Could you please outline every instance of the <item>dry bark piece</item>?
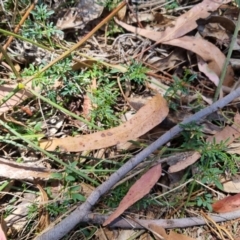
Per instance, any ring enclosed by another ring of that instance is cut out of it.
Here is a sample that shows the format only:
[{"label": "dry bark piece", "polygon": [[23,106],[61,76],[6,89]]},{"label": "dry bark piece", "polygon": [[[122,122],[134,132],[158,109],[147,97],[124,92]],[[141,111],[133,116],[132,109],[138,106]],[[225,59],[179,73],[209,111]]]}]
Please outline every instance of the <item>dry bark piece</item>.
[{"label": "dry bark piece", "polygon": [[72,28],[78,28],[83,29],[86,25],[89,22],[97,18],[101,15],[103,10],[103,6],[99,5],[98,1],[96,0],[80,0],[78,3],[77,7],[68,11],[67,12],[63,18],[59,18],[56,25],[58,29],[62,30]]},{"label": "dry bark piece", "polygon": [[29,220],[27,217],[29,210],[29,208],[33,203],[36,197],[37,196],[33,193],[24,193],[23,196],[23,198],[21,198],[20,202],[14,209],[9,216],[6,217],[5,220],[8,226],[12,229],[16,230],[17,232],[21,232]]},{"label": "dry bark piece", "polygon": [[193,154],[182,161],[179,162],[172,166],[170,166],[168,172],[171,173],[178,172],[186,168],[196,162],[201,156],[202,155],[198,152],[194,152]]},{"label": "dry bark piece", "polygon": [[0,159],[0,177],[4,177],[5,178],[10,179],[27,180],[32,181],[39,178],[42,179],[50,179],[52,172],[51,172],[44,168],[30,166],[26,164],[13,162],[14,161],[9,161],[5,159],[1,158]]}]

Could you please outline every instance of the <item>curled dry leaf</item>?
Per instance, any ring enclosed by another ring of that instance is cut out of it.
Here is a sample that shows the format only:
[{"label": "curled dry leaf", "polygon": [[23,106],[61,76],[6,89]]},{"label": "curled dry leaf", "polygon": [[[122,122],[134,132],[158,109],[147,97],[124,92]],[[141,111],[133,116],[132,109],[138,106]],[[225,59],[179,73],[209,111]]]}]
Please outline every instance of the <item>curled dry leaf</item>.
[{"label": "curled dry leaf", "polygon": [[[220,76],[225,60],[225,56],[216,46],[209,42],[201,38],[197,37],[184,36],[184,37],[172,40],[165,43],[164,44],[181,47],[195,53],[199,56],[207,63],[208,63],[208,68],[209,70],[214,72],[219,76]],[[224,85],[229,86],[233,85],[234,78],[234,74],[233,70],[231,66],[228,66],[226,74],[224,81]]]},{"label": "curled dry leaf", "polygon": [[140,109],[130,120],[117,127],[87,135],[72,137],[68,137],[59,139],[45,140],[40,140],[40,147],[50,151],[54,150],[58,147],[66,151],[75,152],[105,148],[111,146],[118,144],[123,143],[136,138],[144,134],[163,121],[168,114],[169,109],[168,109],[166,101],[160,94],[158,94],[146,103],[147,104]]},{"label": "curled dry leaf", "polygon": [[152,188],[156,183],[160,177],[162,172],[162,169],[160,164],[157,165],[153,167],[144,174],[141,177],[138,181],[134,183],[134,184],[129,190],[125,197],[123,198],[118,207],[109,217],[103,224],[103,226],[105,226],[109,224],[116,218],[122,214],[125,210],[143,197],[147,194],[149,193]]},{"label": "curled dry leaf", "polygon": [[221,200],[218,201],[213,204],[212,205],[213,210],[218,213],[224,213],[239,210],[240,208],[240,193],[237,194],[233,196],[230,196],[226,197]]},{"label": "curled dry leaf", "polygon": [[89,22],[97,18],[101,15],[104,8],[103,6],[99,4],[98,0],[80,0],[75,8],[70,9],[64,16],[63,18],[59,18],[56,25],[58,29],[62,30],[72,28],[78,28],[83,29],[86,25]]},{"label": "curled dry leaf", "polygon": [[39,189],[41,201],[40,203],[42,206],[40,207],[38,217],[39,215],[38,231],[42,231],[49,226],[50,223],[49,218],[49,214],[44,205],[49,199],[48,200],[48,196],[46,192],[40,184],[38,184],[35,186]]},{"label": "curled dry leaf", "polygon": [[203,60],[202,58],[198,56],[197,58],[198,64],[198,69],[206,75],[209,79],[210,80],[216,85],[214,86],[218,86],[219,81],[219,77],[218,76],[215,72],[208,68],[208,63],[204,61]]}]

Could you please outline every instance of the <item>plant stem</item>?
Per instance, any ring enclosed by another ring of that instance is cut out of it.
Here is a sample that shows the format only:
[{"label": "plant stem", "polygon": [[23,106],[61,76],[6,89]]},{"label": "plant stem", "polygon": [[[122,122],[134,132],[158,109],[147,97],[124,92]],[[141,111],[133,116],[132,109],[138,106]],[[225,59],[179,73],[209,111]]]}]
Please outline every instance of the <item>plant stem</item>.
[{"label": "plant stem", "polygon": [[229,49],[226,60],[225,60],[223,68],[221,74],[219,83],[215,93],[213,101],[216,102],[219,96],[222,85],[226,75],[228,65],[229,65],[230,58],[232,54],[233,49],[235,41],[236,41],[238,33],[240,26],[240,12],[239,12],[237,24],[235,28],[234,35],[233,35]]},{"label": "plant stem", "polygon": [[19,74],[14,66],[13,62],[11,60],[6,51],[1,45],[0,43],[0,50],[5,58],[8,64],[11,68],[15,76],[19,79],[21,79],[21,78],[20,74]]},{"label": "plant stem", "polygon": [[28,42],[43,49],[53,52],[54,50],[55,49],[51,49],[41,44],[30,39],[28,39],[12,32],[5,30],[0,28],[0,33],[5,34],[3,35],[11,36],[17,38],[26,42]]},{"label": "plant stem", "polygon": [[83,118],[82,118],[75,114],[62,107],[48,99],[39,94],[35,91],[31,89],[29,89],[27,90],[33,94],[33,95],[47,103],[54,107],[58,109],[62,112],[70,116],[71,116],[76,119],[83,122],[87,125],[90,126],[95,129],[99,130],[103,130],[103,129],[91,123]]}]

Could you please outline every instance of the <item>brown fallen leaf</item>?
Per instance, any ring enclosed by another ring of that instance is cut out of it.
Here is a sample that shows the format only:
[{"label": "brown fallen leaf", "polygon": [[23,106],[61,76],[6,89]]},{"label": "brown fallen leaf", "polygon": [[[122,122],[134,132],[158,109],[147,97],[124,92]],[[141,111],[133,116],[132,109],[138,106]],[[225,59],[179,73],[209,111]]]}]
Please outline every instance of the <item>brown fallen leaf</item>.
[{"label": "brown fallen leaf", "polygon": [[207,141],[210,142],[219,143],[222,141],[226,142],[225,141],[227,140],[226,144],[228,145],[232,143],[236,138],[240,137],[240,114],[238,113],[237,112],[234,118],[234,122],[231,126],[227,126],[219,132],[218,132],[213,136],[207,138]]},{"label": "brown fallen leaf", "polygon": [[[201,38],[197,37],[184,36],[184,37],[172,40],[165,43],[164,44],[181,47],[195,53],[203,59],[207,64],[209,71],[213,71],[214,72],[219,76],[220,76],[225,60],[225,56],[216,46],[209,42]],[[224,81],[224,85],[226,86],[230,86],[233,84],[234,78],[234,74],[233,70],[231,66],[228,66],[226,74]]]},{"label": "brown fallen leaf", "polygon": [[144,174],[141,177],[138,181],[134,183],[134,184],[129,190],[125,197],[123,198],[118,207],[108,218],[103,224],[103,226],[105,226],[112,222],[113,220],[119,216],[129,207],[139,200],[144,196],[149,193],[152,188],[156,183],[160,177],[162,172],[162,169],[160,164],[157,165],[153,167]]},{"label": "brown fallen leaf", "polygon": [[87,135],[72,137],[68,137],[59,139],[45,140],[40,140],[40,147],[50,151],[54,150],[58,147],[66,151],[75,152],[105,148],[111,146],[118,144],[123,143],[136,138],[144,134],[163,121],[168,114],[169,109],[168,109],[166,101],[160,94],[158,94],[146,103],[130,120],[117,127]]},{"label": "brown fallen leaf", "polygon": [[49,214],[44,205],[49,199],[48,200],[48,196],[46,192],[40,184],[36,184],[36,187],[39,189],[41,201],[40,204],[39,215],[38,213],[39,219],[37,228],[39,232],[43,231],[44,229],[48,227],[50,223]]},{"label": "brown fallen leaf", "polygon": [[223,191],[229,193],[239,193],[240,191],[240,179],[236,178],[237,179],[234,179],[230,181],[224,182],[223,185]]},{"label": "brown fallen leaf", "polygon": [[197,23],[196,21],[201,18],[202,19],[207,18],[211,13],[212,12],[218,9],[222,4],[225,4],[232,1],[228,0],[214,0],[216,1],[209,0],[205,0],[198,4],[197,4],[187,12],[183,14],[179,17],[177,19],[175,22],[174,27],[167,27],[165,31],[161,32],[156,32],[144,29],[133,27],[126,24],[116,19],[115,20],[119,25],[128,30],[142,36],[150,36],[147,38],[149,38],[160,43],[161,42],[165,42],[183,36],[197,27]]},{"label": "brown fallen leaf", "polygon": [[179,234],[173,231],[170,231],[168,238],[168,240],[194,240],[194,239],[188,236],[181,234]]},{"label": "brown fallen leaf", "polygon": [[179,162],[172,166],[170,166],[168,172],[171,173],[178,172],[186,168],[196,162],[201,156],[202,155],[198,152],[194,152],[193,154],[182,161]]},{"label": "brown fallen leaf", "polygon": [[210,68],[209,70],[208,64],[205,60],[204,62],[203,59],[201,57],[197,56],[198,65],[198,69],[207,76],[209,80],[213,82],[215,86],[218,86],[219,82],[219,78],[217,74],[213,71]]},{"label": "brown fallen leaf", "polygon": [[[177,232],[171,231],[170,232],[168,236],[164,228],[161,227],[153,224],[149,224],[148,227],[148,228],[157,238],[157,239],[161,240],[165,239],[163,240],[194,240],[194,239],[185,235],[176,233]],[[162,238],[158,237],[158,235],[162,236]]]},{"label": "brown fallen leaf", "polygon": [[102,12],[104,7],[96,0],[83,0],[79,1],[75,8],[70,8],[64,16],[63,18],[58,18],[57,22],[56,27],[61,30],[72,28],[78,28],[83,29],[86,25],[89,22],[97,18],[101,15]]},{"label": "brown fallen leaf", "polygon": [[222,199],[218,201],[213,204],[212,205],[213,211],[217,212],[218,213],[224,213],[239,210],[240,208],[240,193],[237,194],[233,196],[229,196]]}]

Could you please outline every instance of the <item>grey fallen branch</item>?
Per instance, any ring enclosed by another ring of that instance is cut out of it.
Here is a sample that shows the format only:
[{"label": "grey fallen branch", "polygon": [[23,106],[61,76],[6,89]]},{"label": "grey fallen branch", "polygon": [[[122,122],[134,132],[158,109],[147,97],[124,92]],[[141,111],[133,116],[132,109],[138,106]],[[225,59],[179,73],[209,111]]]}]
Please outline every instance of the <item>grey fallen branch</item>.
[{"label": "grey fallen branch", "polygon": [[[134,219],[120,217],[116,219],[109,225],[109,228],[133,229],[142,229],[146,227],[150,224],[154,224],[154,225],[162,227],[166,229],[179,228],[183,228],[195,226],[205,225],[206,223],[207,222],[203,219],[205,218],[197,217],[192,217],[176,219],[156,219],[152,220]],[[233,220],[239,218],[240,218],[240,211],[236,211],[232,212],[219,214],[209,214],[208,216],[214,221],[218,223],[219,222],[223,222]],[[82,220],[85,222],[96,225],[101,225],[108,217],[108,215],[102,215],[98,214],[90,213]]]},{"label": "grey fallen branch", "polygon": [[[153,152],[165,144],[182,131],[181,125],[177,125],[171,129],[142,151],[127,162],[117,171],[111,175],[109,179],[94,190],[83,204],[78,207],[67,217],[55,226],[47,229],[34,239],[39,240],[45,240],[52,239],[57,240],[63,237],[79,223],[83,221],[84,217],[89,213],[92,207],[96,204],[100,197],[110,190],[115,184],[125,176],[128,172],[134,168]],[[222,108],[236,98],[240,96],[240,88],[238,88],[225,97],[219,100],[210,106],[203,109],[182,122],[180,124],[186,124],[192,122],[196,122],[214,112],[217,110]]]}]

